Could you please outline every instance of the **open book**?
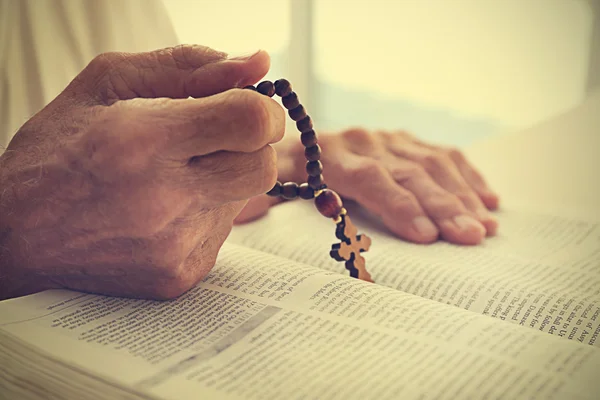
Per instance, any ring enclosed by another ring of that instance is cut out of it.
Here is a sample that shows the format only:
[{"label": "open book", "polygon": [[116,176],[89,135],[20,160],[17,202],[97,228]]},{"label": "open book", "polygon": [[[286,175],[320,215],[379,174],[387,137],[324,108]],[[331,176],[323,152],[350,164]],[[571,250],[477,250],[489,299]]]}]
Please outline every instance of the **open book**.
[{"label": "open book", "polygon": [[57,290],[0,302],[0,398],[15,399],[71,398],[76,399],[308,399],[600,399],[600,225],[594,220],[508,207],[498,213],[500,234],[477,247],[460,247],[441,242],[428,246],[403,243],[383,230],[375,220],[355,209],[349,210],[358,228],[373,239],[372,249],[364,255],[375,285],[348,277],[343,265],[329,258],[330,245],[336,242],[333,223],[319,215],[310,203],[292,202],[273,208],[267,217],[252,224],[236,227],[221,251],[215,267],[202,283],[176,300],[165,302],[126,299]]}]

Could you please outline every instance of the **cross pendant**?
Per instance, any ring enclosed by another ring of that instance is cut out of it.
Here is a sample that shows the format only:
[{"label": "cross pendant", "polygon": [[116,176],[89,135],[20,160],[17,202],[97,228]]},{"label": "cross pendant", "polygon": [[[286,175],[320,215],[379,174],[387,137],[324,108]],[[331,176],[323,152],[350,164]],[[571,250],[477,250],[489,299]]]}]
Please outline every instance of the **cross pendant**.
[{"label": "cross pendant", "polygon": [[340,215],[341,220],[337,223],[336,230],[336,237],[341,240],[341,243],[333,244],[329,255],[337,261],[345,261],[345,266],[350,272],[350,276],[356,278],[373,283],[371,276],[366,269],[366,261],[360,253],[368,251],[371,244],[371,239],[364,234],[358,235],[358,230],[353,224],[348,215]]}]

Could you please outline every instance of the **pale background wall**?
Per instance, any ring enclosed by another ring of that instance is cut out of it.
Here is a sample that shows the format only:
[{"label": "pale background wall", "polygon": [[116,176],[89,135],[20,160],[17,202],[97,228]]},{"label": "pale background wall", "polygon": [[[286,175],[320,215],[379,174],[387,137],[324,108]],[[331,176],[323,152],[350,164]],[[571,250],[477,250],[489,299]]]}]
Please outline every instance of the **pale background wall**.
[{"label": "pale background wall", "polygon": [[[575,105],[585,97],[589,71],[594,15],[588,0],[314,0],[314,78],[318,109],[311,112],[329,129],[359,123],[372,127],[407,127],[433,139],[464,142],[496,132],[528,126]],[[182,41],[207,44],[220,49],[236,52],[250,51],[260,47],[273,53],[275,76],[286,75],[287,46],[289,42],[290,2],[303,0],[200,0],[164,0]]]}]

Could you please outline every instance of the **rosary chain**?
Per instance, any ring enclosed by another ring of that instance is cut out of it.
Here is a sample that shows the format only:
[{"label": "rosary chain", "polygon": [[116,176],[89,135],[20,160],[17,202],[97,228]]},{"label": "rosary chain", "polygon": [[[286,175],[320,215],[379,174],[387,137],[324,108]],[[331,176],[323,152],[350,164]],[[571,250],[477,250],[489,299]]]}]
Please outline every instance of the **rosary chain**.
[{"label": "rosary chain", "polygon": [[305,148],[306,170],[308,177],[306,183],[298,184],[294,182],[290,182],[282,183],[278,181],[272,189],[266,194],[275,197],[280,196],[289,200],[294,199],[298,197],[306,200],[315,198],[318,193],[327,187],[322,174],[323,170],[323,166],[320,161],[321,149],[318,143],[318,137],[313,128],[312,120],[299,100],[297,95],[292,89],[290,82],[285,79],[279,79],[274,82],[266,81],[260,82],[256,87],[251,85],[244,88],[256,91],[268,97],[272,97],[276,94],[281,97],[283,106],[288,110],[288,114],[291,119],[296,122],[296,126],[301,135],[300,139]]}]

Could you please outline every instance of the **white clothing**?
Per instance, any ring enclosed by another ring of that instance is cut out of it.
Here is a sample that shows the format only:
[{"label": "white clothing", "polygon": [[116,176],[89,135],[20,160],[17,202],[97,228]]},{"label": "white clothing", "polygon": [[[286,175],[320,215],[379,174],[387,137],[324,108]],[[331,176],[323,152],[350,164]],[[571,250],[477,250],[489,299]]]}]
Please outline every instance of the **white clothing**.
[{"label": "white clothing", "polygon": [[0,154],[21,125],[58,95],[79,72],[98,54],[110,51],[132,52],[149,51],[178,44],[177,36],[161,0],[0,0]]}]

